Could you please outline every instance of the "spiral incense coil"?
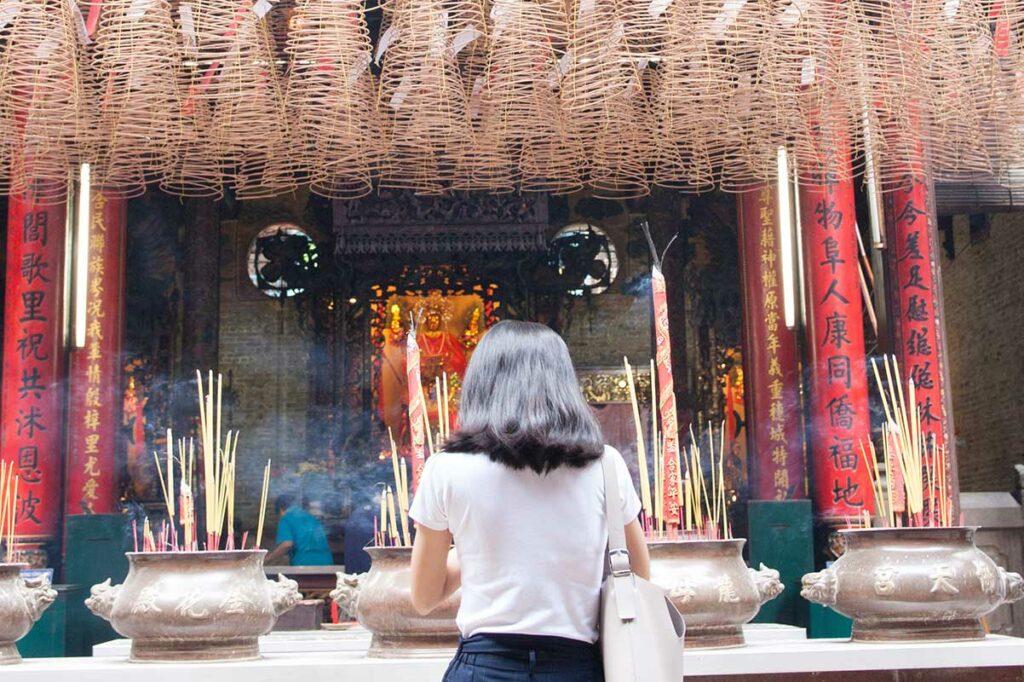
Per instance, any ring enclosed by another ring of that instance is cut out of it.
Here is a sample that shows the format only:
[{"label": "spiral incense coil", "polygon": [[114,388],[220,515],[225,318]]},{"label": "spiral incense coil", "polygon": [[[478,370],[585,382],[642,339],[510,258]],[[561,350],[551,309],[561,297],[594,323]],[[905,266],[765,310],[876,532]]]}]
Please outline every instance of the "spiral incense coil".
[{"label": "spiral incense coil", "polygon": [[522,190],[561,193],[574,191],[582,187],[582,149],[577,140],[571,136],[568,116],[561,106],[560,93],[569,58],[565,56],[567,26],[564,5],[558,0],[497,0],[491,8],[489,37],[491,49],[486,78],[481,87],[483,128],[503,150],[507,149],[516,161],[519,186]]},{"label": "spiral incense coil", "polygon": [[160,189],[169,194],[182,197],[219,199],[223,197],[226,180],[224,155],[220,150],[218,141],[210,135],[212,125],[209,103],[202,101],[194,103],[190,110],[182,115],[182,137],[171,164],[164,172],[160,182]]},{"label": "spiral incense coil", "polygon": [[293,15],[287,51],[292,60],[288,88],[288,104],[294,123],[295,147],[303,151],[310,173],[312,191],[330,198],[358,198],[372,191],[372,176],[379,164],[381,135],[376,107],[376,84],[370,69],[372,50],[362,2],[357,1],[301,0]]},{"label": "spiral incense coil", "polygon": [[425,194],[435,194],[446,191],[451,185],[454,169],[458,165],[459,151],[469,129],[466,106],[466,94],[454,52],[451,48],[452,34],[450,19],[452,15],[449,4],[438,0],[400,0],[389,5],[388,29],[394,37],[383,58],[378,109],[386,123],[388,148],[380,182],[382,187],[408,189]]},{"label": "spiral incense coil", "polygon": [[585,164],[587,181],[600,195],[608,198],[641,196],[649,192],[644,162],[645,128],[641,121],[645,112],[642,70],[646,68],[647,61],[633,58],[625,44],[625,24],[616,2],[594,2],[590,0],[576,0],[571,6],[569,40],[566,52],[571,56],[561,90],[562,105],[571,124],[569,129],[578,146],[588,153]]},{"label": "spiral incense coil", "polygon": [[95,76],[98,110],[99,153],[93,178],[110,193],[134,196],[144,192],[148,181],[162,174],[168,167],[181,138],[180,104],[176,75],[180,68],[177,37],[168,0],[104,0],[91,61]]},{"label": "spiral incense coil", "polygon": [[21,2],[9,27],[8,42],[4,55],[4,76],[0,84],[0,98],[7,110],[6,119],[15,123],[8,134],[10,155],[8,191],[29,194],[40,203],[64,201],[69,170],[82,156],[87,147],[88,113],[86,109],[80,64],[80,41],[83,37],[75,7],[68,2],[49,0],[44,2]]},{"label": "spiral incense coil", "polygon": [[661,186],[688,191],[704,191],[712,188],[718,180],[714,140],[718,133],[727,83],[718,54],[718,47],[702,27],[714,20],[714,10],[706,0],[675,1],[667,8],[666,17],[670,30],[658,67],[662,74],[659,91],[655,95],[659,131],[654,160],[654,182]]},{"label": "spiral incense coil", "polygon": [[988,124],[997,120],[1001,112],[996,111],[996,85],[999,69],[992,32],[987,23],[987,9],[979,0],[927,1],[917,0],[913,9],[922,15],[913,22],[919,24],[929,38],[926,44],[922,44],[922,67],[929,77],[920,80],[924,86],[920,99],[928,112],[925,122],[925,143],[935,177],[973,175],[990,176],[997,168],[990,155]]},{"label": "spiral incense coil", "polygon": [[[860,30],[857,14],[847,5],[823,3],[815,7],[811,17],[815,31],[821,31],[821,43],[813,43],[817,49],[801,62],[797,89],[793,97],[794,115],[791,119],[791,159],[801,180],[818,184],[828,181],[850,181],[864,156],[859,152],[866,137],[861,136],[865,111],[871,113],[871,93],[857,84],[871,71],[864,68],[866,44]],[[875,120],[869,116],[869,132],[875,142],[880,139]]]},{"label": "spiral incense coil", "polygon": [[[212,95],[212,134],[219,144],[229,171],[229,178],[239,198],[263,198],[291,191],[296,187],[296,160],[291,142],[290,122],[287,116],[282,83],[266,16],[261,17],[253,6],[240,12],[232,9],[217,17],[216,25],[223,26],[227,13],[233,13],[228,29],[230,36],[228,49],[212,62],[221,68],[213,73],[209,90]],[[200,45],[201,55],[207,47]]]}]

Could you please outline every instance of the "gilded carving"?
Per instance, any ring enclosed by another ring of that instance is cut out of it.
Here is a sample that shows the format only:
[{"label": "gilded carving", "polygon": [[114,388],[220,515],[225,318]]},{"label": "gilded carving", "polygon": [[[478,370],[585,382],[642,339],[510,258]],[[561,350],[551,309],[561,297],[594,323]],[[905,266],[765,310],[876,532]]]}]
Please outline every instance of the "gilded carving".
[{"label": "gilded carving", "polygon": [[[589,404],[630,403],[628,380],[624,371],[602,371],[584,371],[578,372],[579,383],[584,396]],[[638,372],[634,369],[634,375],[638,401],[642,404],[649,404],[650,388],[650,372]]]}]

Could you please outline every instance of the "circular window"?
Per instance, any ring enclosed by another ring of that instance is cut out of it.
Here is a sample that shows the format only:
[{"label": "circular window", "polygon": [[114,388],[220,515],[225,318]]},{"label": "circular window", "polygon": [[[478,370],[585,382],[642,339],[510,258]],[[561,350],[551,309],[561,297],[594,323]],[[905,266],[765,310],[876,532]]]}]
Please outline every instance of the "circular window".
[{"label": "circular window", "polygon": [[310,286],[318,266],[318,249],[312,238],[298,226],[288,223],[278,223],[267,226],[254,237],[248,250],[247,267],[249,278],[253,285],[264,294],[274,298],[291,297],[302,293]]},{"label": "circular window", "polygon": [[596,295],[605,292],[614,281],[618,273],[619,266],[617,253],[613,243],[605,232],[599,227],[583,222],[569,224],[558,231],[552,240],[550,249],[551,265],[555,267],[560,277],[569,283],[568,293],[573,296]]}]

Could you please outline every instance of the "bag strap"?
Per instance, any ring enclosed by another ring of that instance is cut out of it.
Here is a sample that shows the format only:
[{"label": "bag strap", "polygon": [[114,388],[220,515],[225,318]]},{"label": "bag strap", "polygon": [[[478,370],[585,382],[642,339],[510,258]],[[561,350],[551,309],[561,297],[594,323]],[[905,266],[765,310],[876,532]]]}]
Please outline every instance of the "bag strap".
[{"label": "bag strap", "polygon": [[610,571],[610,578],[614,581],[617,615],[624,621],[633,620],[636,616],[636,609],[633,579],[626,542],[621,498],[614,459],[607,448],[601,459],[604,480],[605,498],[605,513],[608,530],[608,541],[607,560]]}]

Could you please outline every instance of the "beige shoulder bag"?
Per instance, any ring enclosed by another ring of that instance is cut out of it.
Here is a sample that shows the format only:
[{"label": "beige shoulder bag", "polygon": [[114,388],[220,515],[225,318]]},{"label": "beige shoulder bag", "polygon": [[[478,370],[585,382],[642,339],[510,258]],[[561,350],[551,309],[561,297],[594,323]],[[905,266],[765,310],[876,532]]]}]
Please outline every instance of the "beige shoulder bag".
[{"label": "beige shoulder bag", "polygon": [[614,460],[606,454],[602,458],[605,489],[606,518],[609,532],[608,553],[608,574],[603,584],[601,598],[601,628],[600,637],[606,682],[681,682],[683,678],[683,640],[685,629],[682,617],[667,597],[667,591],[632,573],[626,544],[621,502]]}]

